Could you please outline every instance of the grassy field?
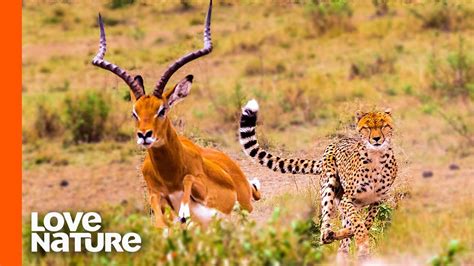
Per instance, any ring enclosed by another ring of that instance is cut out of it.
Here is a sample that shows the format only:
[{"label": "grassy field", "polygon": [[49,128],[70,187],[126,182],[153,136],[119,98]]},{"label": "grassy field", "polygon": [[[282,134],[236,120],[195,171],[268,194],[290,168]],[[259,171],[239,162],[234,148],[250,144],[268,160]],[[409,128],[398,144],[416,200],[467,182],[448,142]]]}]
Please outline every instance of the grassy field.
[{"label": "grassy field", "polygon": [[[321,247],[316,243],[318,227],[307,221],[318,222],[317,187],[315,177],[275,174],[252,163],[243,156],[237,140],[237,124],[240,108],[248,99],[255,98],[260,102],[259,136],[273,150],[282,154],[318,158],[327,143],[340,134],[351,134],[355,111],[392,108],[396,124],[395,145],[401,168],[393,198],[387,206],[388,220],[381,216],[373,233],[374,259],[387,264],[423,264],[437,254],[444,254],[451,240],[458,240],[462,251],[456,258],[458,264],[474,264],[474,195],[474,21],[474,5],[468,1],[387,1],[320,1],[225,1],[215,3],[212,22],[213,53],[186,66],[173,75],[169,87],[189,73],[196,76],[191,95],[170,113],[178,131],[202,145],[218,147],[236,159],[247,174],[261,178],[264,198],[248,218],[251,222],[234,221],[217,224],[208,232],[197,232],[193,228],[190,234],[205,234],[209,240],[189,242],[191,246],[212,244],[212,229],[231,239],[237,235],[220,228],[236,222],[243,235],[251,235],[274,222],[277,233],[292,235],[290,247],[305,249],[314,262],[330,263],[338,244]],[[23,206],[25,246],[28,242],[28,216],[31,211],[70,210],[98,210],[111,219],[110,228],[124,230],[139,228],[150,239],[162,239],[150,226],[147,207],[144,201],[144,183],[137,169],[144,153],[135,145],[128,89],[118,77],[92,66],[90,62],[98,47],[97,13],[101,12],[106,25],[108,45],[107,59],[134,73],[143,75],[149,92],[167,65],[183,54],[202,45],[202,25],[207,3],[203,1],[112,1],[105,2],[57,1],[23,1]],[[80,255],[69,257],[27,255],[23,263],[51,264],[74,263],[84,264],[137,263],[142,256],[145,262],[161,260],[166,243],[161,240],[149,241],[153,247],[130,259],[121,256],[91,257]],[[266,236],[260,239],[229,240],[236,247],[249,242],[263,255]],[[275,251],[288,256],[283,259],[270,252],[274,259],[289,263],[302,264],[305,258],[301,255]],[[225,256],[248,256],[249,262],[266,261],[264,257],[252,256],[237,248],[236,254],[218,253]],[[276,222],[271,218],[276,206],[282,211]],[[292,222],[301,224],[301,230],[290,226]],[[432,178],[422,178],[431,171]],[[121,226],[119,218],[128,221]]]}]

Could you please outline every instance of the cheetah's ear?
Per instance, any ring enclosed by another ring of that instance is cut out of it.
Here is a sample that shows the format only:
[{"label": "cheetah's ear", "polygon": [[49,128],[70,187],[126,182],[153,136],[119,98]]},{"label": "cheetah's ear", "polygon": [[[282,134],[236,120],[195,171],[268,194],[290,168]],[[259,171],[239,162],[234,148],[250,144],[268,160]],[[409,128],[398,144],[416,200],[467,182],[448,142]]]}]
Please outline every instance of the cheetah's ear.
[{"label": "cheetah's ear", "polygon": [[392,115],[392,109],[391,108],[387,108],[383,111],[386,112],[384,113],[390,116]]},{"label": "cheetah's ear", "polygon": [[357,122],[363,117],[367,114],[366,113],[361,111],[362,110],[358,110],[355,115]]}]

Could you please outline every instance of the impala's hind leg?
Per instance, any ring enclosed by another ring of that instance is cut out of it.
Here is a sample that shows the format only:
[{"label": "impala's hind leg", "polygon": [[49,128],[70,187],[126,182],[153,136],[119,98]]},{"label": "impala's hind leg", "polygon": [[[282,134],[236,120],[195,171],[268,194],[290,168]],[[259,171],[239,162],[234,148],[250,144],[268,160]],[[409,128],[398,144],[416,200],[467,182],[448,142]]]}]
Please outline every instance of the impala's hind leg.
[{"label": "impala's hind leg", "polygon": [[262,196],[260,190],[261,186],[260,182],[257,178],[253,178],[253,179],[249,181],[250,185],[251,185],[252,193],[252,198],[257,201],[258,200],[260,200]]},{"label": "impala's hind leg", "polygon": [[238,188],[237,198],[238,204],[239,204],[241,209],[248,211],[250,213],[252,212],[254,208],[253,209],[252,200],[253,200],[257,201],[261,199],[260,184],[259,180],[255,178],[249,180],[246,179],[247,183],[241,183],[240,185],[240,189]]}]

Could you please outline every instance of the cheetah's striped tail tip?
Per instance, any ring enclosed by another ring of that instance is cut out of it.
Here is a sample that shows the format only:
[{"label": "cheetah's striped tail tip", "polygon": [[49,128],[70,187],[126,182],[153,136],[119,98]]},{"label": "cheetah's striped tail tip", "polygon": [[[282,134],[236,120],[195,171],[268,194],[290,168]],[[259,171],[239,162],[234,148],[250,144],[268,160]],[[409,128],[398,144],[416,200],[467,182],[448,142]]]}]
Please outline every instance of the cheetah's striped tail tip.
[{"label": "cheetah's striped tail tip", "polygon": [[260,181],[256,178],[254,178],[249,181],[251,185],[255,187],[256,190],[260,190],[261,186]]},{"label": "cheetah's striped tail tip", "polygon": [[244,106],[242,110],[244,114],[248,114],[248,115],[258,112],[259,108],[258,102],[254,99],[252,99]]}]

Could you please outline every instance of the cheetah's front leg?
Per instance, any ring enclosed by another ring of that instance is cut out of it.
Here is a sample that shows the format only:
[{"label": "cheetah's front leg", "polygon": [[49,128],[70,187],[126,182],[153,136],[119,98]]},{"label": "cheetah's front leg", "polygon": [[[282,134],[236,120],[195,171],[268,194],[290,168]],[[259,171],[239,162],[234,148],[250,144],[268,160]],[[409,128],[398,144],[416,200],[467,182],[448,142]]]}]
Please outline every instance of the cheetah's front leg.
[{"label": "cheetah's front leg", "polygon": [[[351,237],[346,237],[341,240],[338,250],[337,255],[337,264],[340,265],[346,265],[348,260],[350,244],[351,244]],[[348,219],[342,215],[342,225],[344,229],[350,230],[351,225]]]},{"label": "cheetah's front leg", "polygon": [[342,229],[335,234],[337,238],[342,239],[354,235],[356,243],[358,250],[358,257],[364,257],[368,256],[369,252],[369,242],[368,231],[364,223],[358,216],[357,211],[352,200],[352,199],[344,196],[341,201],[340,205],[343,217],[347,217],[350,224],[349,228]]},{"label": "cheetah's front leg", "polygon": [[368,211],[364,224],[368,231],[369,231],[373,223],[378,212],[379,206],[380,206],[382,202],[381,201],[370,204],[369,207]]}]

